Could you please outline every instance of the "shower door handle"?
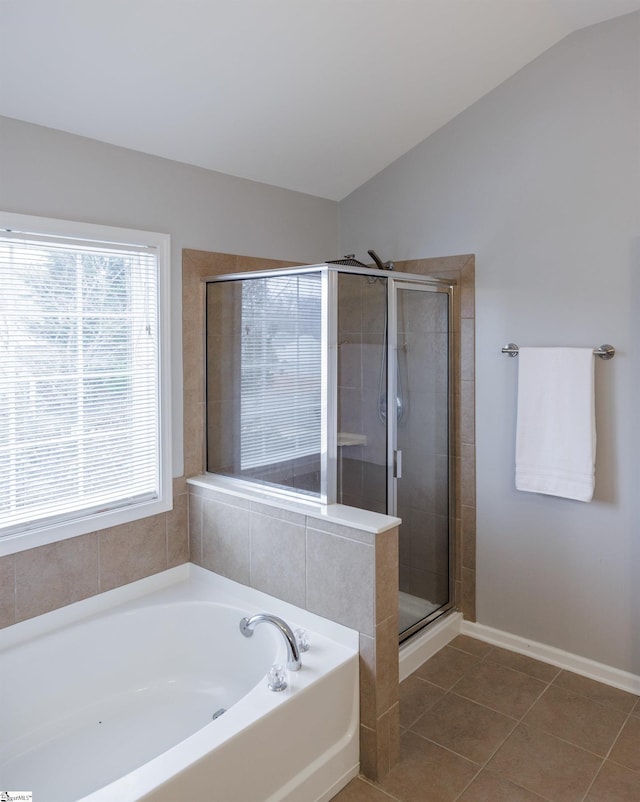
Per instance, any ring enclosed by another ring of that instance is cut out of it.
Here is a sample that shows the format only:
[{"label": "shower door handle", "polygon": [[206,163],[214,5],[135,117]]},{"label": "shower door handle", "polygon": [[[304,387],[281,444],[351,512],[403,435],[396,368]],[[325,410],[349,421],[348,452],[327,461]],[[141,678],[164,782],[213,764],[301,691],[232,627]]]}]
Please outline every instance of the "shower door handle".
[{"label": "shower door handle", "polygon": [[394,450],[394,477],[398,479],[402,478],[402,450]]}]

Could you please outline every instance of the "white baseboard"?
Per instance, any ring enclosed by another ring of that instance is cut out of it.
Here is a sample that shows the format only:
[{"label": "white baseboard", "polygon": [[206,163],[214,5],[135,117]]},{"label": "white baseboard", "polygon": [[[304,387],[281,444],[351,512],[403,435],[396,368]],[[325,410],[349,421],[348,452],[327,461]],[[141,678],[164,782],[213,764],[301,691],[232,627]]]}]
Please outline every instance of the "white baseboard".
[{"label": "white baseboard", "polygon": [[533,641],[484,625],[462,620],[460,628],[461,633],[536,659],[635,694],[640,696],[640,676],[567,652],[557,648]]},{"label": "white baseboard", "polygon": [[461,612],[451,612],[429,626],[423,631],[414,636],[401,646],[399,652],[399,678],[401,682],[427,660],[457,636],[460,632],[463,621]]}]

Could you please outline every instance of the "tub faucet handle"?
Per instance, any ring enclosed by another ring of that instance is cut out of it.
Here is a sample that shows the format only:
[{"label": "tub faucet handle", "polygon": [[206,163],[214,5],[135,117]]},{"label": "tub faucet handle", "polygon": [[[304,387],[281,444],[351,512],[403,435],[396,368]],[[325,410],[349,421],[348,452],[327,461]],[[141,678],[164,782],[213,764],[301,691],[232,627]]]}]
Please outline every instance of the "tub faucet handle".
[{"label": "tub faucet handle", "polygon": [[273,664],[268,673],[268,686],[270,690],[277,692],[283,691],[288,687],[286,679],[286,670],[284,666],[277,664]]},{"label": "tub faucet handle", "polygon": [[297,628],[294,633],[297,645],[300,652],[304,652],[308,651],[310,647],[309,636],[306,630],[301,628]]}]

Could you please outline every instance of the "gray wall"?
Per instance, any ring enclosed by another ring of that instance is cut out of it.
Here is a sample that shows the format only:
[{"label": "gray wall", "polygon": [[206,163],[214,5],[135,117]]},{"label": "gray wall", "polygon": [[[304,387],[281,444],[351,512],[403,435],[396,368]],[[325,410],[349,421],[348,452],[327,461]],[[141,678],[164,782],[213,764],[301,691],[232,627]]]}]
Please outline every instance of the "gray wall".
[{"label": "gray wall", "polygon": [[232,177],[0,116],[0,208],[7,211],[169,233],[172,238],[173,472],[176,477],[182,474],[181,257],[182,248],[188,248],[311,263],[323,261],[337,256],[338,212],[335,202]]},{"label": "gray wall", "polygon": [[[640,13],[582,30],[565,39],[341,202],[341,254],[375,248],[383,259],[406,259],[460,253],[476,253],[476,281],[478,622],[640,674],[640,533],[638,524],[640,431],[637,396],[640,368],[640,265]],[[595,501],[587,504],[514,490],[514,445],[517,363],[499,352],[508,340],[524,345],[594,345],[610,341],[618,350],[613,362],[596,362],[598,449]]]}]

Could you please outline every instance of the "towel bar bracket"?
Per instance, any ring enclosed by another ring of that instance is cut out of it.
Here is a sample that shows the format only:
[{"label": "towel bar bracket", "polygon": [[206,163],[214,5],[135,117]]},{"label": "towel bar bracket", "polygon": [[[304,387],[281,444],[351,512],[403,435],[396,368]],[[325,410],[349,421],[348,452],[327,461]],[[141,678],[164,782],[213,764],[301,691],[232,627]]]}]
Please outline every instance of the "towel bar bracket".
[{"label": "towel bar bracket", "polygon": [[[592,350],[594,354],[604,360],[609,360],[613,358],[615,354],[615,348],[609,344],[604,344]],[[502,352],[510,357],[517,357],[519,352],[519,346],[514,343],[509,343],[501,348]]]},{"label": "towel bar bracket", "polygon": [[615,349],[612,345],[608,344],[604,344],[594,350],[594,354],[598,356],[604,360],[608,360],[613,358],[615,354]]}]

